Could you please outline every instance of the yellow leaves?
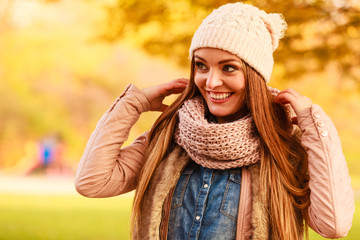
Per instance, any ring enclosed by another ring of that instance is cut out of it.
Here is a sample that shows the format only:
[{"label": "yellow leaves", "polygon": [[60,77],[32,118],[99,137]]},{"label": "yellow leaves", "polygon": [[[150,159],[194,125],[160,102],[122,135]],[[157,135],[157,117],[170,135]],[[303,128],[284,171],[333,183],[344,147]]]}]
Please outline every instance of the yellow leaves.
[{"label": "yellow leaves", "polygon": [[347,33],[349,37],[354,38],[360,38],[360,34],[354,26],[349,26],[347,29]]},{"label": "yellow leaves", "polygon": [[[82,107],[83,103],[91,104],[97,98],[112,101],[98,94],[102,91],[95,92],[96,97],[83,94],[84,89],[92,89],[86,85],[95,85],[93,79],[99,78],[99,69],[104,62],[111,54],[112,49],[108,44],[96,42],[92,40],[101,32],[99,26],[105,27],[98,22],[104,21],[105,13],[99,9],[100,4],[83,1],[62,1],[47,4],[42,1],[32,1],[30,5],[25,1],[17,0],[17,4],[11,5],[8,17],[12,27],[2,31],[0,35],[0,84],[2,100],[0,104],[0,123],[3,129],[0,133],[0,167],[6,163],[18,161],[17,155],[12,153],[27,139],[32,139],[40,137],[50,131],[60,131],[67,137],[67,141],[76,149],[79,155],[81,142],[78,141],[84,131],[90,131],[87,127],[92,121],[93,116],[99,106],[86,108]],[[11,139],[18,139],[16,148],[7,147],[7,151],[3,151],[6,146],[5,142]],[[29,14],[18,14],[24,10],[31,8]]]},{"label": "yellow leaves", "polygon": [[[0,125],[6,126],[7,136],[14,138],[33,138],[54,129],[62,132],[77,152],[81,152],[85,141],[101,115],[112,101],[123,89],[127,83],[135,83],[139,88],[181,77],[188,77],[188,73],[177,69],[175,63],[181,63],[188,69],[188,49],[192,35],[203,19],[215,7],[224,1],[157,0],[153,1],[144,0],[136,1],[115,0],[99,1],[71,1],[13,0],[18,4],[11,5],[8,18],[9,28],[1,28],[4,24],[0,22],[0,94],[2,98],[0,105]],[[343,92],[356,87],[355,81],[344,81],[346,73],[351,73],[355,76],[360,76],[360,71],[353,54],[360,55],[360,33],[358,25],[347,23],[352,17],[341,11],[330,17],[331,4],[322,10],[320,1],[255,1],[250,4],[266,6],[270,12],[283,12],[289,22],[288,34],[275,54],[275,64],[271,85],[286,88],[291,85],[332,111],[345,105],[345,96],[336,104],[332,104],[337,98],[337,89],[340,84]],[[140,122],[131,138],[150,127],[152,121],[146,120]],[[331,61],[352,64],[348,70],[327,67]],[[166,60],[156,59],[133,49],[143,48],[151,53],[166,56]],[[0,159],[6,159],[1,152],[4,141],[0,131]],[[4,0],[0,3],[0,20],[6,19],[2,14]],[[104,43],[103,39],[118,40],[118,42]],[[347,25],[338,25],[337,18]],[[148,115],[144,119],[157,117]],[[341,14],[348,17],[338,18]],[[296,80],[292,83],[287,79]]]},{"label": "yellow leaves", "polygon": [[[35,140],[50,132],[58,132],[65,136],[65,140],[71,150],[75,160],[78,161],[88,137],[102,114],[128,83],[134,83],[140,88],[144,86],[171,80],[179,77],[187,77],[188,74],[179,73],[176,67],[163,60],[156,60],[138,51],[131,50],[125,45],[104,43],[99,37],[106,25],[104,5],[87,1],[62,1],[47,3],[36,0],[31,14],[22,16],[26,24],[21,24],[8,30],[1,29],[0,40],[0,94],[2,98],[0,105],[0,125],[5,127],[0,132],[0,167],[14,163],[22,156],[15,153],[21,144],[25,144],[27,140]],[[143,37],[149,39],[150,33],[157,33],[159,38],[168,36],[164,33],[164,28],[157,22],[150,22],[138,33]],[[135,135],[149,129],[151,122],[148,117],[136,126]],[[10,139],[17,139],[16,147],[5,143]],[[154,120],[156,116],[150,118]]]}]

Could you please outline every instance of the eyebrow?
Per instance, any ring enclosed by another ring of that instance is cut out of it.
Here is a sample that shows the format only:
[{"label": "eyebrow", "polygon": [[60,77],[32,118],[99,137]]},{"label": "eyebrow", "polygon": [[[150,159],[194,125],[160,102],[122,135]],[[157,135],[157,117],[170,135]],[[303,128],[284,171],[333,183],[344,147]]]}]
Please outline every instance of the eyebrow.
[{"label": "eyebrow", "polygon": [[[223,64],[228,62],[237,61],[235,62],[240,62],[240,61],[234,58],[229,58],[231,59],[227,59],[220,61],[219,60],[219,64]],[[208,62],[203,58],[195,55],[195,58],[197,58],[205,62]]]}]

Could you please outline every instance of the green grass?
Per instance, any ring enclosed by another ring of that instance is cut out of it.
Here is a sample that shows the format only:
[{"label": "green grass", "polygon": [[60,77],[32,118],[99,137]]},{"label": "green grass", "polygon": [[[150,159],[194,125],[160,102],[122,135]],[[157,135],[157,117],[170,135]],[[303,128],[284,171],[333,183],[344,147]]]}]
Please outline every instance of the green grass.
[{"label": "green grass", "polygon": [[[129,218],[132,199],[128,196],[102,199],[90,199],[75,195],[59,196],[35,195],[8,195],[0,194],[0,240],[20,240],[24,239],[39,240],[66,239],[77,240],[92,240],[129,239]],[[360,239],[360,212],[356,211],[352,228],[347,237],[342,239]],[[310,240],[325,239],[310,230]],[[357,211],[360,206],[359,200],[356,204]]]},{"label": "green grass", "polygon": [[129,218],[132,199],[128,197],[122,197],[102,199],[90,199],[79,196],[58,196],[36,195],[0,195],[0,240],[15,240],[28,239],[35,240],[70,239],[74,240],[78,239],[91,240],[129,239]]}]

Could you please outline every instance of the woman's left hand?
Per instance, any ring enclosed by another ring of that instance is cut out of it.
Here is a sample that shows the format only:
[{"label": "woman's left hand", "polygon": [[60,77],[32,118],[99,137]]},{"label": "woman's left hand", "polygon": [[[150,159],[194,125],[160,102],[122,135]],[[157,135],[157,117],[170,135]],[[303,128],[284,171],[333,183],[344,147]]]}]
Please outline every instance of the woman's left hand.
[{"label": "woman's left hand", "polygon": [[311,107],[312,103],[311,99],[305,96],[304,96],[297,92],[291,89],[285,89],[287,90],[280,91],[278,95],[274,98],[274,102],[284,104],[290,104],[291,106],[294,110],[297,116],[301,111],[302,111]]}]

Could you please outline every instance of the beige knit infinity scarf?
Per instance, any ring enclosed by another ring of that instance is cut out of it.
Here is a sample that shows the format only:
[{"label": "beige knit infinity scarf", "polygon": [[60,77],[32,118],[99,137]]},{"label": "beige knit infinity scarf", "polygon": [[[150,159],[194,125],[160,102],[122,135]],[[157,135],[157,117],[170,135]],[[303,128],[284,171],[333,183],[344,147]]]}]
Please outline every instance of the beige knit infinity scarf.
[{"label": "beige knit infinity scarf", "polygon": [[256,132],[255,126],[251,115],[249,114],[234,122],[220,124],[216,123],[209,123],[205,116],[205,107],[203,97],[197,96],[186,101],[178,111],[179,121],[178,127],[175,133],[175,140],[188,154],[196,163],[208,168],[219,169],[228,169],[252,164],[260,160],[260,139]]}]

